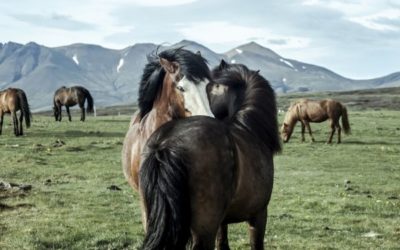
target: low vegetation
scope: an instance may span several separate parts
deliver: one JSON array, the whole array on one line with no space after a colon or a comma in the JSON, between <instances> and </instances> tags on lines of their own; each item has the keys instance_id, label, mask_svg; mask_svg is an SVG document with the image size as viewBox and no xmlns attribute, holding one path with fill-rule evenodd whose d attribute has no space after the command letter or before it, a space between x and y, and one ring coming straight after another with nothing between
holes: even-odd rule
<instances>
[{"instance_id":1,"label":"low vegetation","mask_svg":"<svg viewBox=\"0 0 400 250\"><path fill-rule=\"evenodd\" d=\"M13 136L9 117L7 117L0 141L0 183L0 221L0 249L137 249L144 237L137 194L126 184L121 167L121 155L122 142L129 123L129 115L88 117L85 123L79 122L77 116L73 117L73 121L57 123L47 115L35 115L31 129L26 130L26 136L18 138ZM400 247L400 117L397 111L383 110L362 110L354 108L348 112L353 134L343 137L343 144L325 145L329 130L327 123L311 124L317 142L310 144L308 136L305 143L300 143L300 131L297 127L289 144L285 144L283 152L275 157L276 173L274 189L269 209L269 218L265 242L269 249L395 249ZM229 226L229 237L232 249L249 249L247 227L245 223ZM108 109L109 114L116 114L114 110Z\"/></svg>"}]
</instances>

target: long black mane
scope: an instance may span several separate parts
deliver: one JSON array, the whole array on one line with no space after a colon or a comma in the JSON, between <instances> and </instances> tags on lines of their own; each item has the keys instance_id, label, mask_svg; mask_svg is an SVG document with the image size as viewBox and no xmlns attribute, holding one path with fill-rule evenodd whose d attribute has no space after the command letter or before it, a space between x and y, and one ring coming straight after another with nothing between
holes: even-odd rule
<instances>
[{"instance_id":1,"label":"long black mane","mask_svg":"<svg viewBox=\"0 0 400 250\"><path fill-rule=\"evenodd\" d=\"M210 71L207 65L207 61L202 56L180 47L180 48L165 50L158 54L148 57L148 62L145 66L140 83L138 102L140 113L140 117L143 118L153 107L153 103L157 96L157 93L162 90L163 81L166 73L159 62L160 57L172 62L177 62L180 66L180 73L191 81L196 83L199 81L206 79L210 79Z\"/></svg>"},{"instance_id":2,"label":"long black mane","mask_svg":"<svg viewBox=\"0 0 400 250\"><path fill-rule=\"evenodd\" d=\"M239 64L228 64L223 62L221 65L212 70L212 77L214 82L226 85L237 93L235 104L235 113L232 114L228 122L232 132L236 130L242 131L246 131L263 142L272 152L279 152L281 149L278 127L275 94L268 81L264 78L256 71L249 70L246 66Z\"/></svg>"}]
</instances>

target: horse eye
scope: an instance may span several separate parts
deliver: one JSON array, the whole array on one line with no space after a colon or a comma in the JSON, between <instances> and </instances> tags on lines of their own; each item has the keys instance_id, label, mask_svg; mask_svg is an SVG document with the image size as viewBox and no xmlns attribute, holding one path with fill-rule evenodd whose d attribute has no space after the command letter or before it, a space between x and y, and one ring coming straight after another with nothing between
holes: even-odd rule
<instances>
[{"instance_id":1,"label":"horse eye","mask_svg":"<svg viewBox=\"0 0 400 250\"><path fill-rule=\"evenodd\" d=\"M185 91L183 87L182 86L178 86L176 87L179 91L184 92Z\"/></svg>"}]
</instances>

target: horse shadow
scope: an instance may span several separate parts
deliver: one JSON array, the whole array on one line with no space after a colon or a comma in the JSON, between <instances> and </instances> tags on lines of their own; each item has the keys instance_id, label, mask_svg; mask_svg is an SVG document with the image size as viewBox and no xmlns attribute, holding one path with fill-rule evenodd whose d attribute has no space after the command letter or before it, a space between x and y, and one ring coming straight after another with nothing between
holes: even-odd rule
<instances>
[{"instance_id":1,"label":"horse shadow","mask_svg":"<svg viewBox=\"0 0 400 250\"><path fill-rule=\"evenodd\" d=\"M380 141L369 141L351 140L346 140L342 143L346 144L363 145L387 145L396 146L400 146L400 142L396 142Z\"/></svg>"}]
</instances>

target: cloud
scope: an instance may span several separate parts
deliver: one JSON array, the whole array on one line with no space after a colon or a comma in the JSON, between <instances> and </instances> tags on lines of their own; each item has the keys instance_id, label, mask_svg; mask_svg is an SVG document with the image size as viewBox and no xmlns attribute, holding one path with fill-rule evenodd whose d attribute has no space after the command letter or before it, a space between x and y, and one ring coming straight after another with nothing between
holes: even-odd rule
<instances>
[{"instance_id":1,"label":"cloud","mask_svg":"<svg viewBox=\"0 0 400 250\"><path fill-rule=\"evenodd\" d=\"M399 26L400 18L400 10L396 9L389 9L377 13L375 14L363 16L355 17L353 17L347 18L351 21L359 24L369 29L381 31L400 31L400 24Z\"/></svg>"},{"instance_id":2,"label":"cloud","mask_svg":"<svg viewBox=\"0 0 400 250\"><path fill-rule=\"evenodd\" d=\"M190 4L195 2L199 0L98 0L94 2L98 2L108 4L119 5L117 4L135 5L147 7L161 7L176 6Z\"/></svg>"},{"instance_id":3,"label":"cloud","mask_svg":"<svg viewBox=\"0 0 400 250\"><path fill-rule=\"evenodd\" d=\"M185 38L207 44L233 44L237 45L251 41L255 41L264 45L265 46L270 46L274 48L280 47L285 48L302 48L307 46L310 42L308 38L293 36L286 36L275 34L263 27L253 27L233 24L225 21L213 21L209 22L197 22L186 24L180 24L177 29Z\"/></svg>"},{"instance_id":4,"label":"cloud","mask_svg":"<svg viewBox=\"0 0 400 250\"><path fill-rule=\"evenodd\" d=\"M54 13L50 15L28 14L16 14L10 15L14 18L20 21L30 24L43 27L59 29L66 30L91 30L96 29L96 26L92 24L80 21L75 20L69 16Z\"/></svg>"}]
</instances>

